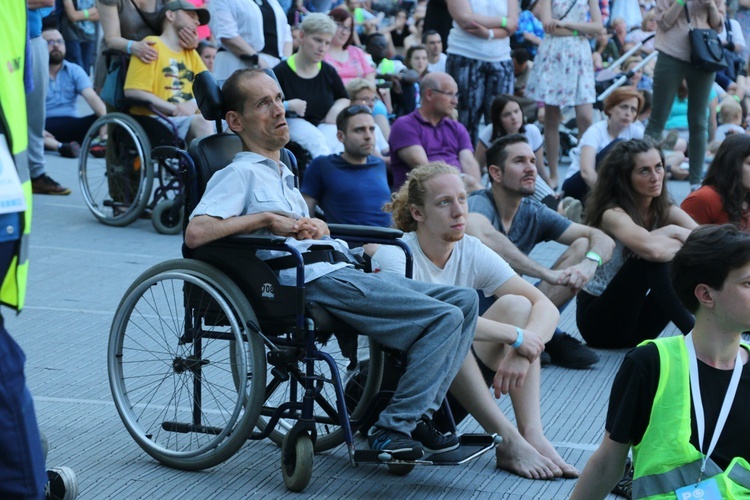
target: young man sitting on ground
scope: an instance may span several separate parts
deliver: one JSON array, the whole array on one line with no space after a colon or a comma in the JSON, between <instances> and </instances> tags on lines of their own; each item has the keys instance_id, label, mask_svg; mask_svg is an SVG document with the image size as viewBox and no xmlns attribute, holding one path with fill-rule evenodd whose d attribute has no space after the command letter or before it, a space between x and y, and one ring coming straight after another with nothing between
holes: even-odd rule
<instances>
[{"instance_id":1,"label":"young man sitting on ground","mask_svg":"<svg viewBox=\"0 0 750 500\"><path fill-rule=\"evenodd\" d=\"M749 346L741 341L741 333L750 330L750 233L738 230L734 225L706 225L694 229L672 261L672 284L683 305L695 315L695 325L692 333L646 341L627 354L613 382L602 443L589 460L571 498L584 500L604 498L622 478L629 450L633 450L632 497L694 499L747 498L750 490L750 435L747 431L747 416L750 412L750 372L747 368Z\"/></svg>"},{"instance_id":2,"label":"young man sitting on ground","mask_svg":"<svg viewBox=\"0 0 750 500\"><path fill-rule=\"evenodd\" d=\"M319 205L323 211L327 222L333 223L388 227L392 218L380 208L390 199L391 192L388 183L385 161L374 155L376 126L370 108L364 105L355 105L343 110L337 117L338 140L343 144L343 153L316 157L305 170L301 191L311 214L315 214L315 209Z\"/></svg>"},{"instance_id":3,"label":"young man sitting on ground","mask_svg":"<svg viewBox=\"0 0 750 500\"><path fill-rule=\"evenodd\" d=\"M194 30L208 23L210 13L205 9L197 8L186 0L173 0L164 5L160 15L162 35L146 37L143 41L154 42L153 46L158 52L158 60L147 64L136 57L131 58L124 87L125 97L148 102L157 110L171 118L165 120L143 108L131 108L131 114L150 116L162 122L169 127L175 126L179 135L189 144L192 139L215 133L214 124L206 120L200 115L192 90L195 75L208 70L195 49L183 49L180 44L179 31L186 26Z\"/></svg>"},{"instance_id":4,"label":"young man sitting on ground","mask_svg":"<svg viewBox=\"0 0 750 500\"><path fill-rule=\"evenodd\" d=\"M503 259L475 238L463 233L468 213L466 189L457 169L442 162L435 162L413 169L406 182L385 208L393 213L395 225L405 232L403 239L411 248L414 260L414 279L446 285L466 286L498 299L478 320L472 350L451 386L453 415L458 422L470 412L487 432L501 434L503 441L496 450L497 466L527 478L550 479L557 477L578 477L578 471L564 461L544 435L540 412L540 356L544 343L551 337L559 318L558 310L538 289L517 275ZM372 260L384 271L404 274L405 256L397 247L379 246ZM494 388L495 397L510 394L518 424L518 431L505 417L487 390L488 386Z\"/></svg>"},{"instance_id":5,"label":"young man sitting on ground","mask_svg":"<svg viewBox=\"0 0 750 500\"><path fill-rule=\"evenodd\" d=\"M467 220L467 233L476 237L506 260L518 273L542 280L538 288L559 308L563 308L594 275L596 268L609 259L614 248L614 241L601 231L569 220L532 198L536 182L536 157L525 137L519 133L499 138L487 152L487 164L492 187L474 193L468 200L470 213ZM571 336L557 329L545 349L552 363L569 368L580 369L589 368L599 360L597 354ZM538 243L551 240L569 246L550 269L527 256Z\"/></svg>"},{"instance_id":6,"label":"young man sitting on ground","mask_svg":"<svg viewBox=\"0 0 750 500\"><path fill-rule=\"evenodd\" d=\"M422 457L424 448L443 450L458 446L456 434L447 436L433 431L432 415L442 402L450 384L467 355L476 325L477 311L477 295L472 289L433 285L385 273L367 274L342 261L333 264L319 261L305 266L305 299L315 303L356 330L375 339L383 345L406 352L406 369L388 406L368 433L367 439L372 450L392 450L394 458L412 460ZM222 90L228 127L242 139L243 151L235 156L233 162L213 175L201 200L192 213L185 235L185 243L190 249L233 234L281 235L286 237L286 243L306 255L314 246L327 245L347 259L352 255L344 242L330 238L326 222L310 217L304 198L294 186L294 175L280 160L280 151L289 140L289 128L286 122L283 95L277 82L262 70L245 69L235 72L225 83ZM281 269L278 276L282 286L296 283L296 269ZM270 257L288 255L283 252L268 252Z\"/></svg>"}]
</instances>

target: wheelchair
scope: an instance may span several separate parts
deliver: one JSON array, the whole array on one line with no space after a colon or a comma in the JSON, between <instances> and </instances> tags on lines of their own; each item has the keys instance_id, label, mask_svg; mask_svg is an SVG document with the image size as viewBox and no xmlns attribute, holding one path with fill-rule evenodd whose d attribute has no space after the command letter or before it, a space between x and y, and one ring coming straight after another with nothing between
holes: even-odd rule
<instances>
[{"instance_id":1,"label":"wheelchair","mask_svg":"<svg viewBox=\"0 0 750 500\"><path fill-rule=\"evenodd\" d=\"M116 110L101 117L94 122L84 137L79 158L79 183L85 203L94 216L102 223L114 226L127 226L139 218L150 213L152 224L157 231L164 234L179 234L182 228L184 188L180 172L185 168L176 158L152 155L152 149L161 146L186 147L173 124L171 128L149 116L129 114L125 111L133 107L145 108L164 119L169 118L144 102L131 99L120 99ZM126 57L118 52L110 51L109 56L121 57L121 67L126 68ZM99 133L103 126L107 129L107 140L102 142Z\"/></svg>"},{"instance_id":2,"label":"wheelchair","mask_svg":"<svg viewBox=\"0 0 750 500\"><path fill-rule=\"evenodd\" d=\"M183 470L200 470L214 466L233 456L246 441L269 438L281 447L281 473L287 489L301 492L311 479L314 454L346 443L350 463L355 466L361 463L386 464L394 474L407 474L418 464L459 464L492 449L498 440L490 435L463 435L460 449L414 462L394 461L390 453L354 449L353 433L371 426L392 393L380 390L386 358L399 356L382 348L305 298L304 261L301 254L278 236L233 235L192 250L183 245L183 258L160 263L143 273L127 290L118 307L111 327L108 349L109 382L116 408L128 432L144 451L163 464ZM180 156L187 166L185 210L188 214L201 196L211 174L228 164L243 145L235 134L221 133L192 141L188 153L176 148L157 148L156 154ZM412 259L398 229L330 225L331 233L352 241L399 245L406 250L409 268ZM259 250L282 250L294 258L297 275L296 286L281 286L273 269L256 255ZM207 120L220 118L220 94L207 71L202 78L213 95L198 104ZM295 171L294 157L285 151L281 159Z\"/></svg>"}]
</instances>

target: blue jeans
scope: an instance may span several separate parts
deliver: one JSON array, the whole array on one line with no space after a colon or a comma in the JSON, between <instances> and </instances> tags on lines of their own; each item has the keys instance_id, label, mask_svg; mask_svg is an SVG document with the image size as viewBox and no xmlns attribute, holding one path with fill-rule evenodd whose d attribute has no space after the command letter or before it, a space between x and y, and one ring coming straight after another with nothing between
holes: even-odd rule
<instances>
[{"instance_id":1,"label":"blue jeans","mask_svg":"<svg viewBox=\"0 0 750 500\"><path fill-rule=\"evenodd\" d=\"M0 498L37 499L44 498L44 487L47 480L40 435L31 395L26 385L24 372L25 356L22 350L5 329L0 315ZM0 275L4 276L8 268L16 241L0 243Z\"/></svg>"}]
</instances>

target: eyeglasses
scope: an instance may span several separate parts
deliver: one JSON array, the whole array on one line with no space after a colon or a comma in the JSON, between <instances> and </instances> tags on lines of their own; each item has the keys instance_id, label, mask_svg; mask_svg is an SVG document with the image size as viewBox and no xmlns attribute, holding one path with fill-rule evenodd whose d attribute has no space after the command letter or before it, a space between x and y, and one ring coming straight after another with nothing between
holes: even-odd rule
<instances>
[{"instance_id":1,"label":"eyeglasses","mask_svg":"<svg viewBox=\"0 0 750 500\"><path fill-rule=\"evenodd\" d=\"M60 46L64 46L65 42L63 39L58 39L54 40L47 40L47 42L48 46L52 46L56 45Z\"/></svg>"},{"instance_id":2,"label":"eyeglasses","mask_svg":"<svg viewBox=\"0 0 750 500\"><path fill-rule=\"evenodd\" d=\"M364 105L354 105L344 109L341 113L344 117L350 117L354 116L358 114L367 114L372 115L372 110L368 106Z\"/></svg>"},{"instance_id":3,"label":"eyeglasses","mask_svg":"<svg viewBox=\"0 0 750 500\"><path fill-rule=\"evenodd\" d=\"M376 96L372 96L374 97L362 97L354 99L351 100L355 102L360 101L369 104L373 104L379 101L380 99Z\"/></svg>"},{"instance_id":4,"label":"eyeglasses","mask_svg":"<svg viewBox=\"0 0 750 500\"><path fill-rule=\"evenodd\" d=\"M336 25L337 25L337 29L342 31L343 32L349 33L351 32L351 28L347 26L340 22L337 22Z\"/></svg>"},{"instance_id":5,"label":"eyeglasses","mask_svg":"<svg viewBox=\"0 0 750 500\"><path fill-rule=\"evenodd\" d=\"M460 97L460 93L457 92L455 93L450 92L439 89L431 89L432 91L448 96L450 100L456 99L457 101Z\"/></svg>"}]
</instances>

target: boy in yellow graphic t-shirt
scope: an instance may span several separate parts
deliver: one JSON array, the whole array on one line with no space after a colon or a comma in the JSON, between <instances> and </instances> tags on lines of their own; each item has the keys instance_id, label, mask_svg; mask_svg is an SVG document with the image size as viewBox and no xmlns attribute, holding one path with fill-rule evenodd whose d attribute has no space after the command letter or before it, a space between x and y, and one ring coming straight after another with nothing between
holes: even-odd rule
<instances>
[{"instance_id":1,"label":"boy in yellow graphic t-shirt","mask_svg":"<svg viewBox=\"0 0 750 500\"><path fill-rule=\"evenodd\" d=\"M170 117L170 122L176 126L179 134L188 143L194 138L211 134L215 132L213 123L206 121L199 113L192 88L196 74L208 70L196 50L181 48L178 32L185 27L196 29L200 25L206 25L209 19L208 10L197 8L185 0L174 0L165 5L160 16L162 31L161 36L152 36L145 38L158 52L158 60L146 64L136 57L131 58L124 87L125 97L149 102L158 111ZM152 115L156 120L165 121L161 118L142 108L133 108L132 113L138 115Z\"/></svg>"}]
</instances>

